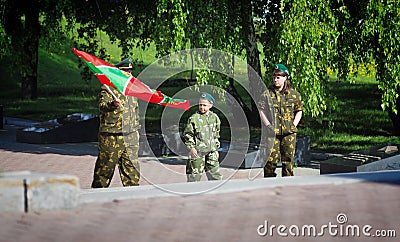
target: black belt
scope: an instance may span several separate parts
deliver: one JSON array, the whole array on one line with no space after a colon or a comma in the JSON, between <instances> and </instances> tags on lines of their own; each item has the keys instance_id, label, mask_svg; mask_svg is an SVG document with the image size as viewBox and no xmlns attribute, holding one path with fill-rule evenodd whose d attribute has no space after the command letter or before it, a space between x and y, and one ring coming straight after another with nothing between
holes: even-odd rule
<instances>
[{"instance_id":1,"label":"black belt","mask_svg":"<svg viewBox=\"0 0 400 242\"><path fill-rule=\"evenodd\" d=\"M113 133L105 132L101 132L101 135L110 136L121 136L124 134L122 132L118 133Z\"/></svg>"}]
</instances>

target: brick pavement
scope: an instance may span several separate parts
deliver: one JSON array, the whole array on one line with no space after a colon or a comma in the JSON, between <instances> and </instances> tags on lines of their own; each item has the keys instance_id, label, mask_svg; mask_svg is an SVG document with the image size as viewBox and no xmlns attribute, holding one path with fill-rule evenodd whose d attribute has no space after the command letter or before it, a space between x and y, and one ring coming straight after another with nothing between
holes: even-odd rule
<instances>
[{"instance_id":1,"label":"brick pavement","mask_svg":"<svg viewBox=\"0 0 400 242\"><path fill-rule=\"evenodd\" d=\"M97 142L81 143L53 144L34 144L20 143L16 142L15 131L18 127L10 125L5 125L5 129L0 131L0 171L19 171L28 170L32 172L43 173L66 174L77 176L80 182L80 188L85 189L90 188L95 162L97 155ZM140 183L143 185L169 183L186 182L185 167L186 160L182 157L169 157L165 158L145 157L140 157L141 179ZM224 179L253 178L262 178L262 169L237 170L230 168L220 168ZM297 168L295 171L296 175L319 175L319 169ZM120 187L122 186L117 169L116 170L110 187ZM202 180L207 180L204 174ZM280 174L279 167L276 173Z\"/></svg>"},{"instance_id":2,"label":"brick pavement","mask_svg":"<svg viewBox=\"0 0 400 242\"><path fill-rule=\"evenodd\" d=\"M400 233L400 185L388 183L359 182L353 184L285 186L221 194L205 194L194 196L179 196L124 200L116 200L112 202L84 204L74 210L56 211L46 211L38 213L2 213L0 217L0 241L89 241L273 241L307 241L311 239L318 241L399 241L395 238L381 238L361 236L341 236L338 229L336 235L331 235L326 228L321 236L281 236L270 226L315 225L320 233L322 226L331 223L341 228L336 216L342 213L347 216L348 221L342 225L371 225L370 234L375 233L378 229ZM80 180L81 188L89 188L96 154L96 143L47 145L16 144L11 130L0 130L0 171L29 170L33 172L58 173L76 175ZM165 160L161 163L144 157L141 161L142 173L142 184L171 182L185 182L184 167L180 159ZM232 174L234 179L253 177L260 178L255 169L252 174L248 170L237 172L231 169L222 169L226 178ZM267 220L269 229L267 236L260 236L257 232L257 228L264 225ZM111 186L116 187L121 186L117 176ZM258 232L265 232L264 226Z\"/></svg>"}]
</instances>

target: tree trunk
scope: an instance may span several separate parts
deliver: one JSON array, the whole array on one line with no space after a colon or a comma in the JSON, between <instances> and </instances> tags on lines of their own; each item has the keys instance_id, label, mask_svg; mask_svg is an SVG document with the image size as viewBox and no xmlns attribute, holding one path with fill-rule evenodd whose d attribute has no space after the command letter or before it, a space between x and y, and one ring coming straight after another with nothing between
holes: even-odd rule
<instances>
[{"instance_id":1,"label":"tree trunk","mask_svg":"<svg viewBox=\"0 0 400 242\"><path fill-rule=\"evenodd\" d=\"M25 36L22 37L24 41L23 46L24 57L25 62L23 66L27 68L23 77L22 78L22 99L36 99L38 95L37 94L37 84L38 58L39 38L40 34L39 13L39 9L38 4L30 4L25 13Z\"/></svg>"},{"instance_id":2,"label":"tree trunk","mask_svg":"<svg viewBox=\"0 0 400 242\"><path fill-rule=\"evenodd\" d=\"M246 50L247 62L249 66L248 70L249 84L250 91L253 97L258 99L262 93L263 88L262 87L261 68L257 43L254 24L252 10L251 1L242 0L242 28L245 45ZM251 102L251 113L248 117L249 124L254 127L261 127L260 119L257 106L254 99L252 97Z\"/></svg>"},{"instance_id":3,"label":"tree trunk","mask_svg":"<svg viewBox=\"0 0 400 242\"><path fill-rule=\"evenodd\" d=\"M382 47L380 46L379 41L379 37L376 33L372 41L372 47L373 45L375 50L374 55L377 65L377 69L376 67L377 72L376 76L378 80L382 81L386 79L385 74L387 71L385 66L386 60L387 59L384 55L382 51L380 51ZM396 105L395 109L397 110L397 114L392 111L392 107L393 106L389 105L388 110L388 115L391 120L393 124L393 129L394 127L393 133L396 135L400 135L400 98L399 96L396 100ZM399 94L400 96L400 88L397 89L397 94Z\"/></svg>"},{"instance_id":4,"label":"tree trunk","mask_svg":"<svg viewBox=\"0 0 400 242\"><path fill-rule=\"evenodd\" d=\"M234 85L234 80L235 79L231 78L229 80L229 85L226 89L226 91L232 96L226 96L227 102L227 103L232 109L232 113L234 117L235 121L236 120L239 118L234 116L238 114L239 114L238 108L239 109L243 110L244 113L248 119L249 120L248 116L249 117L251 117L251 111L244 102L239 94L236 89ZM232 100L233 97L236 100Z\"/></svg>"},{"instance_id":5,"label":"tree trunk","mask_svg":"<svg viewBox=\"0 0 400 242\"><path fill-rule=\"evenodd\" d=\"M392 107L390 106L389 105L389 110L388 112L389 116L392 121L394 128L394 129L393 133L396 135L400 135L400 88L398 88L397 93L399 96L396 100L396 105L395 109L397 110L397 114L392 111Z\"/></svg>"}]
</instances>

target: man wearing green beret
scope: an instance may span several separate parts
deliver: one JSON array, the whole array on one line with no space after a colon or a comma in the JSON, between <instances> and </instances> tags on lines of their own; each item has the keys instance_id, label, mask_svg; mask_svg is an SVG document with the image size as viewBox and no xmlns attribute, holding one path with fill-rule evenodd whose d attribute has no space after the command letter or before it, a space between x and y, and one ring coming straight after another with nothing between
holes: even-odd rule
<instances>
[{"instance_id":1,"label":"man wearing green beret","mask_svg":"<svg viewBox=\"0 0 400 242\"><path fill-rule=\"evenodd\" d=\"M200 181L203 172L205 170L208 180L221 180L222 177L219 171L218 153L218 149L220 146L219 138L220 128L220 118L213 112L210 109L216 101L208 92L201 92L199 100L199 111L192 115L189 119L183 135L184 141L190 152L189 155L189 159L186 166L187 181L189 182Z\"/></svg>"},{"instance_id":2,"label":"man wearing green beret","mask_svg":"<svg viewBox=\"0 0 400 242\"><path fill-rule=\"evenodd\" d=\"M264 177L274 177L277 175L275 172L278 162L281 161L282 165L282 176L293 176L294 174L293 170L295 149L296 140L297 126L301 119L303 110L303 106L300 93L293 88L289 79L290 76L288 68L282 64L275 64L272 71L273 83L262 95L258 104L261 119L264 125L269 128L274 127L276 135L269 159L266 162L264 169ZM265 113L268 94L271 98L274 106L275 120L268 120L268 119Z\"/></svg>"},{"instance_id":3,"label":"man wearing green beret","mask_svg":"<svg viewBox=\"0 0 400 242\"><path fill-rule=\"evenodd\" d=\"M140 127L139 123L138 106L137 98L131 97L125 97L116 89L110 86L102 85L99 95L99 116L100 124L98 138L98 155L94 170L92 188L102 188L109 187L114 173L115 167L118 166L120 176L123 186L139 186L140 174L138 158L139 142L139 131ZM130 57L114 65L129 75L132 69L132 62Z\"/></svg>"}]
</instances>

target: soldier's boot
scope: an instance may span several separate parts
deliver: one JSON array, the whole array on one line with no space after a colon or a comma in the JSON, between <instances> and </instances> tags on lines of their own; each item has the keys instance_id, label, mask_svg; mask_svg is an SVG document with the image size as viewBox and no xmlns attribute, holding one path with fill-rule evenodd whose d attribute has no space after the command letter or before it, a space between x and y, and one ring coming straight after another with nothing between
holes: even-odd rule
<instances>
[{"instance_id":1,"label":"soldier's boot","mask_svg":"<svg viewBox=\"0 0 400 242\"><path fill-rule=\"evenodd\" d=\"M218 153L217 151L215 152L211 152L206 158L205 169L208 180L220 180L222 179L222 175L220 174L219 169Z\"/></svg>"},{"instance_id":2,"label":"soldier's boot","mask_svg":"<svg viewBox=\"0 0 400 242\"><path fill-rule=\"evenodd\" d=\"M187 182L197 182L201 180L202 175L200 174L187 174Z\"/></svg>"},{"instance_id":3,"label":"soldier's boot","mask_svg":"<svg viewBox=\"0 0 400 242\"><path fill-rule=\"evenodd\" d=\"M125 174L122 174L123 172L121 174L121 169L120 171L121 179L123 186L137 186L139 185L140 177L140 173L135 169L132 170Z\"/></svg>"},{"instance_id":4,"label":"soldier's boot","mask_svg":"<svg viewBox=\"0 0 400 242\"><path fill-rule=\"evenodd\" d=\"M132 160L126 159L126 157L121 158L121 163L118 164L120 176L123 186L137 186L139 185L140 177L140 168L138 160Z\"/></svg>"},{"instance_id":5,"label":"soldier's boot","mask_svg":"<svg viewBox=\"0 0 400 242\"><path fill-rule=\"evenodd\" d=\"M107 162L107 160L99 159L97 159L94 172L93 179L91 186L93 188L105 188L109 187L110 184L114 173L114 170L115 164L111 164L109 167L110 162Z\"/></svg>"},{"instance_id":6,"label":"soldier's boot","mask_svg":"<svg viewBox=\"0 0 400 242\"><path fill-rule=\"evenodd\" d=\"M202 174L204 170L204 166L205 160L204 162L204 157L199 157L201 158L194 159L190 159L187 163L186 167L187 181L190 182L200 181Z\"/></svg>"},{"instance_id":7,"label":"soldier's boot","mask_svg":"<svg viewBox=\"0 0 400 242\"><path fill-rule=\"evenodd\" d=\"M206 173L208 180L222 180L222 176L219 171L219 167L215 167L213 168L206 172Z\"/></svg>"},{"instance_id":8,"label":"soldier's boot","mask_svg":"<svg viewBox=\"0 0 400 242\"><path fill-rule=\"evenodd\" d=\"M93 188L105 188L109 187L110 183L111 183L112 175L110 177L109 175L105 176L100 175L95 173L93 179L91 186Z\"/></svg>"}]
</instances>

